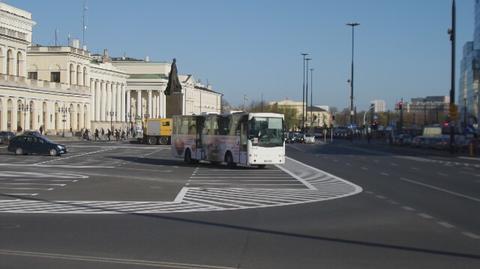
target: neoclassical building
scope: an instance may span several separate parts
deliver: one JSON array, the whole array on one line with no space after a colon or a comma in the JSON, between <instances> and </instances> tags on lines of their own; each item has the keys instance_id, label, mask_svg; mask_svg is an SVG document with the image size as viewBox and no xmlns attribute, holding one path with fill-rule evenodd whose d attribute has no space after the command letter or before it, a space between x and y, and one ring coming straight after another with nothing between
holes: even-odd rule
<instances>
[{"instance_id":1,"label":"neoclassical building","mask_svg":"<svg viewBox=\"0 0 480 269\"><path fill-rule=\"evenodd\" d=\"M168 117L174 114L200 114L206 112L221 112L221 94L198 82L190 75L179 77L183 87L183 91L174 97L164 95L171 63L163 62L152 62L148 59L142 60L127 58L110 59L107 49L102 55L92 55L85 47L81 47L79 40L74 40L67 46L44 46L31 44L34 22L30 13L0 2L0 130L20 131L41 129L50 134L77 132L84 129L107 128L126 128L134 124L141 125L148 118ZM168 107L174 108L174 113L168 113Z\"/></svg>"}]
</instances>

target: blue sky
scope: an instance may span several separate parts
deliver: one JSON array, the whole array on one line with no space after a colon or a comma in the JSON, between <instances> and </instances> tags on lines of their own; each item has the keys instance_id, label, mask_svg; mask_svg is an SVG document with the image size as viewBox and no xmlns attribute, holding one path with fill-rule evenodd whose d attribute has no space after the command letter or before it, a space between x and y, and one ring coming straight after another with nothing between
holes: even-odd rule
<instances>
[{"instance_id":1,"label":"blue sky","mask_svg":"<svg viewBox=\"0 0 480 269\"><path fill-rule=\"evenodd\" d=\"M302 63L301 52L309 52L313 58L314 78L314 102L343 108L348 106L349 91L351 31L344 23L357 20L361 24L356 33L356 69L355 102L360 109L368 107L369 100L384 99L391 109L398 99L432 95L449 95L449 77L450 45L447 30L450 25L451 0L299 0L295 1L253 0L236 1L218 0L177 0L173 1L143 0L89 0L87 42L89 49L93 52L100 52L107 47L112 56L122 56L125 52L128 56L143 58L148 55L152 60L167 61L177 57L179 72L193 74L204 82L209 81L215 89L222 92L230 103L241 104L245 93L252 100L260 100L262 92L265 100L277 100L286 98L302 100ZM69 33L75 37L81 37L81 21L83 0L6 0L10 4L32 12L37 24L34 29L33 43L53 45L55 28L59 28L60 40L65 43ZM458 0L458 51L457 58L461 58L462 47L465 42L473 39L474 18L474 0Z\"/></svg>"}]
</instances>

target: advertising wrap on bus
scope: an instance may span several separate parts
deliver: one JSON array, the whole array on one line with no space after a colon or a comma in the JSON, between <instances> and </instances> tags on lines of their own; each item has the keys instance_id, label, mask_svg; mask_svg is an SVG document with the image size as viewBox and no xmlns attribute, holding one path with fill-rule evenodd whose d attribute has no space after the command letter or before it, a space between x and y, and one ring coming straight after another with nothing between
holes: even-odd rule
<instances>
[{"instance_id":1,"label":"advertising wrap on bus","mask_svg":"<svg viewBox=\"0 0 480 269\"><path fill-rule=\"evenodd\" d=\"M223 115L179 116L173 116L172 153L176 158L182 158L187 162L191 163L203 160L215 163L220 163L224 162L231 166L239 165L264 167L269 164L283 164L285 160L284 127L284 116L281 114L269 113L233 113L235 114Z\"/></svg>"}]
</instances>

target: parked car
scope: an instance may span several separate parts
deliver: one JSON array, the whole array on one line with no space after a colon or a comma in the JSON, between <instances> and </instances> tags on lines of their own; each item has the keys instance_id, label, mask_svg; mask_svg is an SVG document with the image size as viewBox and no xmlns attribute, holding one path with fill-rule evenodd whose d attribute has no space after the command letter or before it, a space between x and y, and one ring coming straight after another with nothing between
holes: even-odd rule
<instances>
[{"instance_id":1,"label":"parked car","mask_svg":"<svg viewBox=\"0 0 480 269\"><path fill-rule=\"evenodd\" d=\"M21 135L13 138L10 142L8 147L8 151L17 154L15 155L38 154L47 154L53 156L59 156L63 154L67 153L67 149L64 145L58 144L49 140L48 138L44 137L33 136L27 135Z\"/></svg>"},{"instance_id":2,"label":"parked car","mask_svg":"<svg viewBox=\"0 0 480 269\"><path fill-rule=\"evenodd\" d=\"M0 133L0 144L8 144L10 140L14 137L15 137L15 134L12 132L3 131L1 132Z\"/></svg>"},{"instance_id":3,"label":"parked car","mask_svg":"<svg viewBox=\"0 0 480 269\"><path fill-rule=\"evenodd\" d=\"M304 137L304 143L307 144L314 144L315 142L315 136L312 134L305 134Z\"/></svg>"},{"instance_id":4,"label":"parked car","mask_svg":"<svg viewBox=\"0 0 480 269\"><path fill-rule=\"evenodd\" d=\"M36 131L25 131L21 134L24 135L29 136L33 136L42 137L42 134L40 132Z\"/></svg>"}]
</instances>

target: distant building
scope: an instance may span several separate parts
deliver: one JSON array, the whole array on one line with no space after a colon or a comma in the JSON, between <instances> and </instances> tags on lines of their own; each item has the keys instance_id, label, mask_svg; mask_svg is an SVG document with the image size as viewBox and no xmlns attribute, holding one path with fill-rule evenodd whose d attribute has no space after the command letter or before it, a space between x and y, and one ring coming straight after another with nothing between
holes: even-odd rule
<instances>
[{"instance_id":1,"label":"distant building","mask_svg":"<svg viewBox=\"0 0 480 269\"><path fill-rule=\"evenodd\" d=\"M405 112L414 114L415 122L418 124L425 124L440 123L443 119L445 114L446 116L449 112L450 96L428 96L424 98L412 98L408 104L404 104L404 110Z\"/></svg>"},{"instance_id":2,"label":"distant building","mask_svg":"<svg viewBox=\"0 0 480 269\"><path fill-rule=\"evenodd\" d=\"M310 126L317 127L330 126L331 122L331 115L329 111L322 108L318 106L313 106L313 108L308 107L307 110L308 112L306 116L305 122L305 126L309 127ZM306 104L300 101L296 101L285 99L287 100L269 102L269 105L275 105L281 108L281 107L295 109L297 113L297 117L301 123L302 118L302 113L303 109L302 104Z\"/></svg>"},{"instance_id":3,"label":"distant building","mask_svg":"<svg viewBox=\"0 0 480 269\"><path fill-rule=\"evenodd\" d=\"M479 93L480 89L479 85L480 77L480 0L475 0L475 25L474 40L466 43L463 48L463 57L461 63L461 68L459 80L459 85L458 98L457 102L459 106L459 115L461 115L460 121L464 122L465 107L467 114L467 123L476 123L480 115L479 107L480 103Z\"/></svg>"},{"instance_id":4,"label":"distant building","mask_svg":"<svg viewBox=\"0 0 480 269\"><path fill-rule=\"evenodd\" d=\"M375 113L379 113L386 112L387 110L386 106L386 102L383 100L375 100L371 101L371 103L374 107L374 111Z\"/></svg>"}]
</instances>

